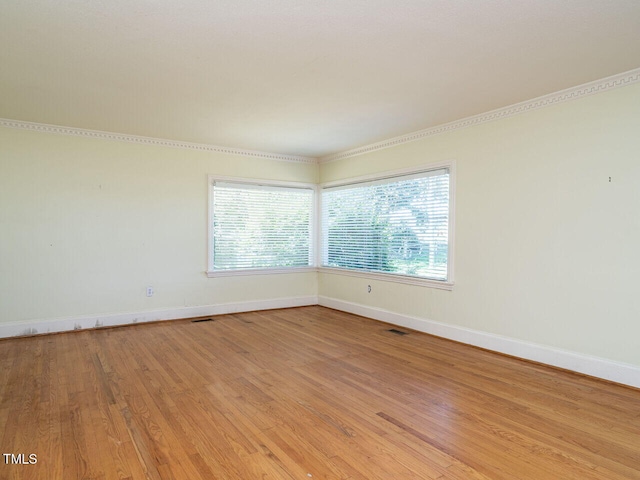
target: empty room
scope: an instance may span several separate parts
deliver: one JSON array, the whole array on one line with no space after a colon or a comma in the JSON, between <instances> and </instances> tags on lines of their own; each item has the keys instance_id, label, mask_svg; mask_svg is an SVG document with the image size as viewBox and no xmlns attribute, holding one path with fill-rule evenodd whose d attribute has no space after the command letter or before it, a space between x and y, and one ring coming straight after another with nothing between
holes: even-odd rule
<instances>
[{"instance_id":1,"label":"empty room","mask_svg":"<svg viewBox=\"0 0 640 480\"><path fill-rule=\"evenodd\" d=\"M0 8L0 480L331 479L640 480L640 124L640 3L636 0L326 1L134 1L4 0Z\"/></svg>"}]
</instances>

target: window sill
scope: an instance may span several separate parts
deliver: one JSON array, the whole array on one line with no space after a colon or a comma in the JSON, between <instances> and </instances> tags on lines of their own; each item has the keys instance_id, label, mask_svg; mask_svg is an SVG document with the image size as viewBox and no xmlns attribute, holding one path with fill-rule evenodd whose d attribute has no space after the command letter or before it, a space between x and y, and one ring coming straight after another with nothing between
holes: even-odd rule
<instances>
[{"instance_id":1,"label":"window sill","mask_svg":"<svg viewBox=\"0 0 640 480\"><path fill-rule=\"evenodd\" d=\"M292 267L251 269L235 270L227 270L207 271L206 274L208 278L228 277L236 276L259 275L286 274L312 272L317 271L316 267L309 266L307 267Z\"/></svg>"},{"instance_id":2,"label":"window sill","mask_svg":"<svg viewBox=\"0 0 640 480\"><path fill-rule=\"evenodd\" d=\"M423 286L445 290L449 291L453 290L453 282L441 281L403 275L361 271L327 267L321 267L317 269L320 273L357 277L403 284Z\"/></svg>"},{"instance_id":3,"label":"window sill","mask_svg":"<svg viewBox=\"0 0 640 480\"><path fill-rule=\"evenodd\" d=\"M309 266L310 267L274 268L235 270L206 271L207 278L212 278L242 276L259 275L288 274L314 272L337 275L349 276L389 282L396 283L429 287L449 291L453 290L454 282L441 281L403 275L361 271L336 268L324 267L317 268Z\"/></svg>"}]
</instances>

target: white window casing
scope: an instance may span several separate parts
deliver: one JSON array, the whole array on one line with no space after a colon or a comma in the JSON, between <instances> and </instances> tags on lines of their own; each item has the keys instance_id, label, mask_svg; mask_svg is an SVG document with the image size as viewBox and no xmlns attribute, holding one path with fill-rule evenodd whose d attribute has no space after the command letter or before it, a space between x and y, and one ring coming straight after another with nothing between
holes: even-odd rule
<instances>
[{"instance_id":1,"label":"white window casing","mask_svg":"<svg viewBox=\"0 0 640 480\"><path fill-rule=\"evenodd\" d=\"M323 185L321 191L321 208L320 271L412 284L423 285L444 289L451 289L453 284L453 249L454 185L455 165L453 161L417 169L389 172L380 175L355 178Z\"/></svg>"},{"instance_id":2,"label":"white window casing","mask_svg":"<svg viewBox=\"0 0 640 480\"><path fill-rule=\"evenodd\" d=\"M262 182L224 177L210 177L209 264L207 276L215 276L270 273L284 273L314 269L315 195L315 186L311 185L280 182Z\"/></svg>"},{"instance_id":3,"label":"white window casing","mask_svg":"<svg viewBox=\"0 0 640 480\"><path fill-rule=\"evenodd\" d=\"M342 180L321 185L215 176L209 176L208 277L302 272L313 271L425 286L448 290L453 288L455 189L455 161L449 161L419 167Z\"/></svg>"}]
</instances>

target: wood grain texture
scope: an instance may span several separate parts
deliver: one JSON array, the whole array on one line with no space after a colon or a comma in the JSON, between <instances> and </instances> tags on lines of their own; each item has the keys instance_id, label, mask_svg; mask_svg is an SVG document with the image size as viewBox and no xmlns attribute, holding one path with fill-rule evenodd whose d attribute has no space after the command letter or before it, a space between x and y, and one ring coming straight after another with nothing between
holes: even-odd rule
<instances>
[{"instance_id":1,"label":"wood grain texture","mask_svg":"<svg viewBox=\"0 0 640 480\"><path fill-rule=\"evenodd\" d=\"M640 480L640 391L514 359L416 332L401 336L388 332L390 325L321 307L301 308L217 316L214 321L195 323L186 320L0 341L0 453L37 454L35 465L8 465L0 457L0 479L89 479L93 480L238 479L506 479Z\"/></svg>"}]
</instances>

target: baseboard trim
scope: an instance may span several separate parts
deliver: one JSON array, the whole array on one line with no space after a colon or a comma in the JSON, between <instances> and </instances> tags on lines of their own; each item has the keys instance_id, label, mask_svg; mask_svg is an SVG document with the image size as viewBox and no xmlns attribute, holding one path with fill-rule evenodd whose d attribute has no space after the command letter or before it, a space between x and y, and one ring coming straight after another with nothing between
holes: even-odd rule
<instances>
[{"instance_id":1,"label":"baseboard trim","mask_svg":"<svg viewBox=\"0 0 640 480\"><path fill-rule=\"evenodd\" d=\"M400 314L386 310L324 296L318 296L319 305L355 314L449 339L508 355L560 368L630 386L640 389L640 367L593 356L586 355L480 331Z\"/></svg>"},{"instance_id":2,"label":"baseboard trim","mask_svg":"<svg viewBox=\"0 0 640 480\"><path fill-rule=\"evenodd\" d=\"M318 299L316 295L304 296L209 305L172 308L168 309L127 313L95 315L39 320L35 321L6 323L0 324L0 338L35 335L93 328L109 327L168 320L253 311L314 305L318 305Z\"/></svg>"},{"instance_id":3,"label":"baseboard trim","mask_svg":"<svg viewBox=\"0 0 640 480\"><path fill-rule=\"evenodd\" d=\"M331 297L310 295L304 296L177 308L129 313L94 315L0 324L0 338L28 336L94 328L118 326L150 322L273 309L318 305L363 316L505 354L541 363L637 388L640 388L640 367L593 356L586 355L480 331L401 314L378 308L346 301Z\"/></svg>"}]
</instances>

